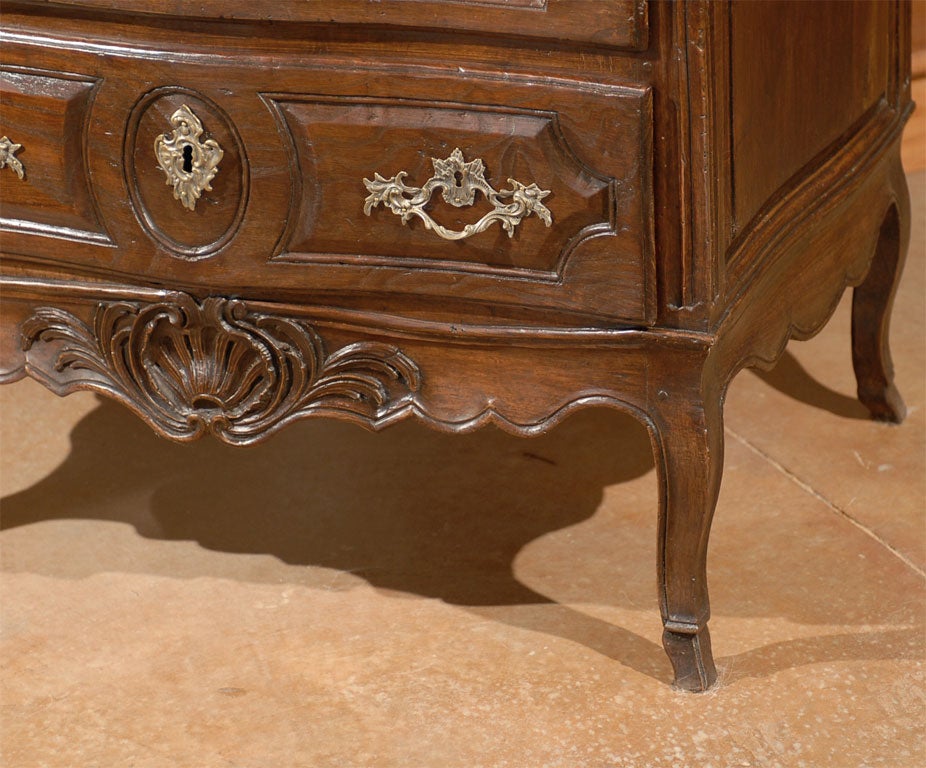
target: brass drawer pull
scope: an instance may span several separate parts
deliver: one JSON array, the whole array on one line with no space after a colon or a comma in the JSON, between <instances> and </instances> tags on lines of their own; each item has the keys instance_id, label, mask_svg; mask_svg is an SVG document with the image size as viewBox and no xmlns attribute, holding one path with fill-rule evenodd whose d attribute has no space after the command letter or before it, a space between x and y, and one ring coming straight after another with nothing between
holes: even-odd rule
<instances>
[{"instance_id":1,"label":"brass drawer pull","mask_svg":"<svg viewBox=\"0 0 926 768\"><path fill-rule=\"evenodd\" d=\"M224 153L214 139L200 140L203 130L202 123L187 106L183 105L172 114L170 122L174 129L170 135L165 133L155 138L154 149L159 164L167 177L166 184L172 185L174 198L181 201L184 207L192 211L203 192L212 190L210 183L218 171L218 164Z\"/></svg>"},{"instance_id":2,"label":"brass drawer pull","mask_svg":"<svg viewBox=\"0 0 926 768\"><path fill-rule=\"evenodd\" d=\"M0 140L0 168L9 167L15 172L20 179L23 179L25 170L21 161L14 156L17 151L22 148L22 145L11 141L7 136L3 136Z\"/></svg>"},{"instance_id":3,"label":"brass drawer pull","mask_svg":"<svg viewBox=\"0 0 926 768\"><path fill-rule=\"evenodd\" d=\"M539 189L536 183L525 185L513 179L507 179L513 189L497 191L486 181L484 163L480 158L466 163L458 147L444 160L432 158L435 174L421 188L405 186L403 179L408 175L404 170L387 179L375 172L373 181L364 178L364 183L370 194L365 200L364 213L369 216L373 208L381 204L400 217L404 225L413 217L421 219L427 229L448 240L460 240L488 229L494 222L498 222L511 238L516 226L526 217L534 213L549 227L552 222L551 212L541 202L551 191ZM424 209L434 191L440 189L446 202L456 207L472 206L477 191L482 192L494 209L473 224L469 224L459 231L448 229L435 222Z\"/></svg>"}]
</instances>

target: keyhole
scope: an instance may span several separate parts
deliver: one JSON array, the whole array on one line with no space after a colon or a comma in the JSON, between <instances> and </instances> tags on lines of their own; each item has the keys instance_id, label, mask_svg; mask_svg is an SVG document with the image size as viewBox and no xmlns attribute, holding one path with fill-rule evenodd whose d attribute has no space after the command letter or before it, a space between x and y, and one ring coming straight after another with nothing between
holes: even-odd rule
<instances>
[{"instance_id":1,"label":"keyhole","mask_svg":"<svg viewBox=\"0 0 926 768\"><path fill-rule=\"evenodd\" d=\"M464 178L462 171L456 171L454 174L454 179L457 187L463 186L462 185Z\"/></svg>"},{"instance_id":2,"label":"keyhole","mask_svg":"<svg viewBox=\"0 0 926 768\"><path fill-rule=\"evenodd\" d=\"M190 173L192 172L193 160L192 156L193 154L192 146L186 144L183 148L183 172Z\"/></svg>"}]
</instances>

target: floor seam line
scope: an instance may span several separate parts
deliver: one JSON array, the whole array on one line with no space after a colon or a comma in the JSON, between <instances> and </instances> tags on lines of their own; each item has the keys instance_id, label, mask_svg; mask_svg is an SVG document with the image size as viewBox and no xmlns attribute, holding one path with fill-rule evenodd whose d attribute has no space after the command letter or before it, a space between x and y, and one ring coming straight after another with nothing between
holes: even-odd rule
<instances>
[{"instance_id":1,"label":"floor seam line","mask_svg":"<svg viewBox=\"0 0 926 768\"><path fill-rule=\"evenodd\" d=\"M833 512L847 521L886 549L926 581L926 572L915 563L868 527L848 513L796 475L786 467L729 427L725 425L724 430L749 450L765 460L801 489L824 504Z\"/></svg>"}]
</instances>

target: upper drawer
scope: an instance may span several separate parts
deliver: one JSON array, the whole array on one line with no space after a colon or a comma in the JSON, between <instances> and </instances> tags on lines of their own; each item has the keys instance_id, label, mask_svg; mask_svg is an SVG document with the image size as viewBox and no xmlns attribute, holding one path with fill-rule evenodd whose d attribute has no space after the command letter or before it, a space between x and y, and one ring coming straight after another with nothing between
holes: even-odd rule
<instances>
[{"instance_id":1,"label":"upper drawer","mask_svg":"<svg viewBox=\"0 0 926 768\"><path fill-rule=\"evenodd\" d=\"M137 0L57 0L57 5L70 5L138 14L143 5L144 13L181 18L345 24L452 32L465 32L581 43L631 50L644 50L648 42L647 0L466 0L298 0L257 1L253 0L148 0L142 4Z\"/></svg>"}]
</instances>

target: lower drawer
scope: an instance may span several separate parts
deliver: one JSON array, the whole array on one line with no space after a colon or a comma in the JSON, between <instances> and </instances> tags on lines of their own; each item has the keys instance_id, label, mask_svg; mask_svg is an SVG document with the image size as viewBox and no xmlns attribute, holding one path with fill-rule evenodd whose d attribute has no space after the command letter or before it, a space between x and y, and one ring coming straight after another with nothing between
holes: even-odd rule
<instances>
[{"instance_id":1,"label":"lower drawer","mask_svg":"<svg viewBox=\"0 0 926 768\"><path fill-rule=\"evenodd\" d=\"M4 46L3 88L16 82L18 100L45 98L47 107L60 110L54 130L0 118L0 132L16 132L22 158L51 155L59 140L69 173L31 173L23 180L4 179L21 192L3 208L4 251L170 285L268 297L309 293L362 301L407 296L425 304L457 300L500 306L582 313L638 325L651 322L654 314L651 175L652 102L648 88L355 60L243 59L205 51L200 55L111 47L104 56L78 43L69 49L14 39ZM61 77L63 98L48 100L48 72L85 72ZM41 194L58 200L55 206L40 201Z\"/></svg>"}]
</instances>

